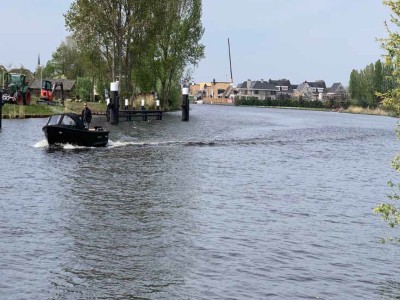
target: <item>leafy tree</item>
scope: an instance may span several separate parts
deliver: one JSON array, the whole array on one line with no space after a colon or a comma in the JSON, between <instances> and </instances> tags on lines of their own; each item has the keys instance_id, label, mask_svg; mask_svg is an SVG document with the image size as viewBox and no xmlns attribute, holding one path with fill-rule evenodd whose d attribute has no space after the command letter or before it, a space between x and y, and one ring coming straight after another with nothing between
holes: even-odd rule
<instances>
[{"instance_id":1,"label":"leafy tree","mask_svg":"<svg viewBox=\"0 0 400 300\"><path fill-rule=\"evenodd\" d=\"M374 64L370 63L363 71L364 78L363 82L364 98L366 99L369 106L373 105L375 97L375 92L374 75L375 73Z\"/></svg>"},{"instance_id":2,"label":"leafy tree","mask_svg":"<svg viewBox=\"0 0 400 300\"><path fill-rule=\"evenodd\" d=\"M390 66L391 73L390 77L394 86L393 88L381 94L384 99L384 103L386 106L396 110L399 115L400 109L400 90L399 86L400 62L400 34L396 31L390 30L386 22L385 25L389 37L380 39L382 48L386 50L385 59L386 65ZM400 224L400 208L396 205L396 201L400 200L400 196L397 190L400 189L400 184L395 184L389 181L389 185L396 190L388 198L393 202L389 203L382 203L374 208L374 212L381 215L382 219L388 223L393 228ZM384 0L383 4L387 6L392 10L391 19L391 23L398 28L400 27L400 2L393 0ZM400 173L400 154L392 160L392 167ZM400 139L400 134L399 127L397 131L397 134Z\"/></svg>"},{"instance_id":3,"label":"leafy tree","mask_svg":"<svg viewBox=\"0 0 400 300\"><path fill-rule=\"evenodd\" d=\"M382 63L379 59L375 64L374 67L374 76L373 80L374 86L375 95L374 100L374 106L378 105L381 99L380 94L382 94L384 86L384 71Z\"/></svg>"},{"instance_id":4,"label":"leafy tree","mask_svg":"<svg viewBox=\"0 0 400 300\"><path fill-rule=\"evenodd\" d=\"M52 55L52 59L48 62L43 70L43 77L64 78L69 78L73 79L84 75L84 66L82 62L82 56L75 40L71 37L67 37L65 41L61 43L61 44L57 49Z\"/></svg>"},{"instance_id":5,"label":"leafy tree","mask_svg":"<svg viewBox=\"0 0 400 300\"><path fill-rule=\"evenodd\" d=\"M72 4L65 16L66 25L78 42L86 47L86 53L91 52L93 56L89 59L94 65L103 60L108 70L108 78L113 81L120 80L121 91L123 88L125 94L129 94L131 90L130 80L131 76L131 70L134 64L133 57L131 54L138 37L141 33L146 35L147 29L147 20L151 12L150 7L156 0L139 1L127 0L76 0Z\"/></svg>"},{"instance_id":6,"label":"leafy tree","mask_svg":"<svg viewBox=\"0 0 400 300\"><path fill-rule=\"evenodd\" d=\"M373 78L374 86L374 90L375 92L382 93L383 91L384 75L383 70L383 66L381 61L379 60L375 62L374 69L374 80Z\"/></svg>"},{"instance_id":7,"label":"leafy tree","mask_svg":"<svg viewBox=\"0 0 400 300\"><path fill-rule=\"evenodd\" d=\"M352 99L356 100L355 103L364 107L370 106L375 107L377 106L380 99L380 94L385 90L385 86L388 86L387 80L389 80L385 74L385 68L379 59L375 64L371 64L367 65L364 69L359 71L353 69L350 75L349 90Z\"/></svg>"},{"instance_id":8,"label":"leafy tree","mask_svg":"<svg viewBox=\"0 0 400 300\"><path fill-rule=\"evenodd\" d=\"M93 91L93 87L92 83L89 78L85 77L79 77L77 78L76 89L78 91L76 91L78 98L84 101L89 101L91 97L91 91Z\"/></svg>"},{"instance_id":9,"label":"leafy tree","mask_svg":"<svg viewBox=\"0 0 400 300\"><path fill-rule=\"evenodd\" d=\"M157 71L157 75L161 85L162 106L166 106L173 82L179 80L188 64L195 65L204 55L204 46L199 43L204 31L201 22L201 17L202 11L201 4L201 0L171 0L167 1L160 1L157 6L156 10L159 17L159 24L160 34L156 37L158 38L155 57L154 58L154 67Z\"/></svg>"},{"instance_id":10,"label":"leafy tree","mask_svg":"<svg viewBox=\"0 0 400 300\"><path fill-rule=\"evenodd\" d=\"M394 29L399 28L400 26L400 2L392 0L384 0L383 4L389 7L392 11L391 15L390 20L394 28L393 30L389 28L388 24L385 21L385 26L388 36L389 37L378 39L381 43L381 47L386 50L385 59L385 64L390 68L392 72L390 76L391 80L392 80L393 88L385 92L380 95L384 98L384 105L390 109L394 110L398 114L400 114L400 91L399 87L400 79L400 34Z\"/></svg>"},{"instance_id":11,"label":"leafy tree","mask_svg":"<svg viewBox=\"0 0 400 300\"><path fill-rule=\"evenodd\" d=\"M146 91L155 90L160 81L163 108L168 107L167 99L171 96L172 86L179 82L185 68L190 64L196 64L199 59L203 57L204 47L199 43L204 30L201 24L201 0L169 0L165 1L151 0L75 0L65 16L66 25L80 45L79 49L84 53L90 68L94 69L98 66L107 66L107 75L102 68L103 79L106 74L109 80L120 80L121 98L130 96L138 91Z\"/></svg>"},{"instance_id":12,"label":"leafy tree","mask_svg":"<svg viewBox=\"0 0 400 300\"><path fill-rule=\"evenodd\" d=\"M349 91L352 98L355 99L359 97L359 82L358 78L359 76L358 71L353 69L350 75L349 86Z\"/></svg>"}]
</instances>

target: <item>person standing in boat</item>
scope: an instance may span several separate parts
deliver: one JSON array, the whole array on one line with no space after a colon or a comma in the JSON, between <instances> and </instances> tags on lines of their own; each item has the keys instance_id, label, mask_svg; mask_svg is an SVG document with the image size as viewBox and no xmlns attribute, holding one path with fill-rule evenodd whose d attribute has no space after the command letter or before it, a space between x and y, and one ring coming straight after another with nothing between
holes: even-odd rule
<instances>
[{"instance_id":1,"label":"person standing in boat","mask_svg":"<svg viewBox=\"0 0 400 300\"><path fill-rule=\"evenodd\" d=\"M89 125L92 119L92 113L90 109L88 107L86 101L84 104L84 107L82 111L81 116L83 122L86 128L89 129Z\"/></svg>"}]
</instances>

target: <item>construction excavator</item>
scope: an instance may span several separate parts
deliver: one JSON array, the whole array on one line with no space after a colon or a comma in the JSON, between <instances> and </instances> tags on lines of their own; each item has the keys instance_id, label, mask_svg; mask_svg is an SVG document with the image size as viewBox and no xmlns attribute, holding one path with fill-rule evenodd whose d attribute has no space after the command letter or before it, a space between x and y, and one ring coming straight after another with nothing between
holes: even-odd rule
<instances>
[{"instance_id":1,"label":"construction excavator","mask_svg":"<svg viewBox=\"0 0 400 300\"><path fill-rule=\"evenodd\" d=\"M52 83L51 81L47 80L42 80L42 84L40 94L40 103L42 103L50 105L55 105L55 101L54 103L56 89L59 87L61 91L61 105L64 105L64 95L63 84L61 81Z\"/></svg>"}]
</instances>

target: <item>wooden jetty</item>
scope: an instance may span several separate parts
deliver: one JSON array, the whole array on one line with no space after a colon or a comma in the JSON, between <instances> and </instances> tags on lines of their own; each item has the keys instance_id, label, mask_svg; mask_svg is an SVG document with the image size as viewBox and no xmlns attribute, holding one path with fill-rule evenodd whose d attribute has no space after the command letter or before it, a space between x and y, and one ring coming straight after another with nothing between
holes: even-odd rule
<instances>
[{"instance_id":1,"label":"wooden jetty","mask_svg":"<svg viewBox=\"0 0 400 300\"><path fill-rule=\"evenodd\" d=\"M143 121L148 121L149 116L150 117L155 117L156 120L162 120L163 111L159 110L119 110L119 119L126 118L126 121L130 121L134 118L137 117L142 118ZM109 112L92 112L93 115L103 115L107 116Z\"/></svg>"}]
</instances>

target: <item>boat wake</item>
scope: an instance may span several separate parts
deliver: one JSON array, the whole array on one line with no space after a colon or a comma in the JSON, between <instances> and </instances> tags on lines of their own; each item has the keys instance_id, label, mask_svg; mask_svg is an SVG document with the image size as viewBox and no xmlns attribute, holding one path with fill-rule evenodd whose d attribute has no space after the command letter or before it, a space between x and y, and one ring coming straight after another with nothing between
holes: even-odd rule
<instances>
[{"instance_id":1,"label":"boat wake","mask_svg":"<svg viewBox=\"0 0 400 300\"><path fill-rule=\"evenodd\" d=\"M34 148L45 148L49 146L49 145L46 139L45 139L41 141L40 141L33 145Z\"/></svg>"},{"instance_id":2,"label":"boat wake","mask_svg":"<svg viewBox=\"0 0 400 300\"><path fill-rule=\"evenodd\" d=\"M221 140L199 141L115 141L109 140L108 144L102 149L110 149L130 146L135 147L165 147L172 146L195 147L204 147L221 146L225 146L231 144L253 144L258 142L253 139L249 140L240 140L235 139L231 140ZM69 144L56 144L50 146L46 140L42 140L33 145L34 148L44 148L48 149L50 148L67 150L84 149L101 149L98 147L94 147L80 146Z\"/></svg>"},{"instance_id":3,"label":"boat wake","mask_svg":"<svg viewBox=\"0 0 400 300\"><path fill-rule=\"evenodd\" d=\"M49 148L56 149L70 150L83 149L93 149L97 147L77 146L79 145L67 144L59 144L49 145L47 141L48 140L42 140L33 145L34 148L38 148L51 149Z\"/></svg>"}]
</instances>

